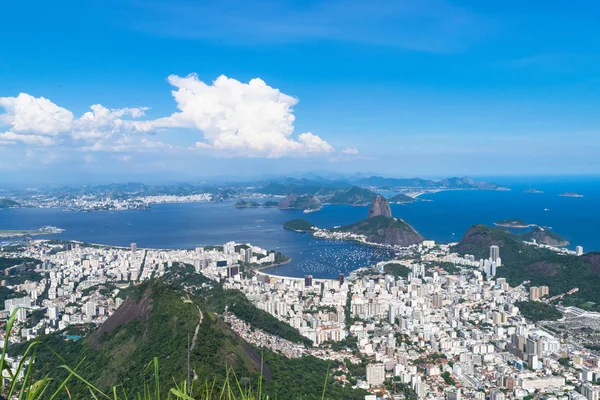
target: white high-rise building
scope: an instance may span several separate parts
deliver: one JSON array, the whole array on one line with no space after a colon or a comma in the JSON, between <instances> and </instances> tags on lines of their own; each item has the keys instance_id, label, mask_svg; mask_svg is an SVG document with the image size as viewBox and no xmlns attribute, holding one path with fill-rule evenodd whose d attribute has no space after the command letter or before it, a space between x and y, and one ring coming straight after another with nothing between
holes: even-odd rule
<instances>
[{"instance_id":1,"label":"white high-rise building","mask_svg":"<svg viewBox=\"0 0 600 400\"><path fill-rule=\"evenodd\" d=\"M583 255L583 247L581 246L576 246L576 255L579 256Z\"/></svg>"},{"instance_id":2,"label":"white high-rise building","mask_svg":"<svg viewBox=\"0 0 600 400\"><path fill-rule=\"evenodd\" d=\"M491 245L493 246L490 246L490 259L493 263L494 262L500 257L499 250L499 246L495 245Z\"/></svg>"},{"instance_id":3,"label":"white high-rise building","mask_svg":"<svg viewBox=\"0 0 600 400\"><path fill-rule=\"evenodd\" d=\"M368 364L366 370L367 383L372 386L377 386L383 384L385 380L385 369L384 364Z\"/></svg>"}]
</instances>

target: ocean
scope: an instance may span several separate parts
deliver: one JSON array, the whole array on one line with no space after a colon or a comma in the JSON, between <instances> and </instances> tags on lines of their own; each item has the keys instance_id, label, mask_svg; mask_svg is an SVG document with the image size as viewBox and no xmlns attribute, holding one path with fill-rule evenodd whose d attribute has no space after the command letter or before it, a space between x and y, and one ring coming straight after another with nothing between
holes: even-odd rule
<instances>
[{"instance_id":1,"label":"ocean","mask_svg":"<svg viewBox=\"0 0 600 400\"><path fill-rule=\"evenodd\" d=\"M363 266L370 265L390 257L390 251L371 248L353 243L318 240L307 235L283 230L282 223L295 218L304 218L321 227L330 227L352 223L366 217L368 207L325 205L321 211L305 214L300 211L271 209L237 209L233 207L234 200L221 203L158 204L146 211L67 212L56 209L10 209L0 211L0 229L33 229L46 225L53 225L66 230L63 234L42 236L45 238L74 240L111 245L127 246L134 241L140 247L172 249L221 244L230 241L249 243L284 253L292 258L291 263L265 270L270 273L298 277L311 274L316 278L333 278ZM548 227L571 242L570 248L580 245L587 251L600 251L600 211L600 179L547 178L543 180L496 182L510 187L512 191L446 191L422 195L416 203L404 205L391 205L394 216L402 218L415 227L424 237L441 242L456 242L470 226L479 223L489 224L502 219L516 218ZM559 197L558 194L569 191L584 194L582 198ZM543 190L543 194L523 193L527 188Z\"/></svg>"}]
</instances>

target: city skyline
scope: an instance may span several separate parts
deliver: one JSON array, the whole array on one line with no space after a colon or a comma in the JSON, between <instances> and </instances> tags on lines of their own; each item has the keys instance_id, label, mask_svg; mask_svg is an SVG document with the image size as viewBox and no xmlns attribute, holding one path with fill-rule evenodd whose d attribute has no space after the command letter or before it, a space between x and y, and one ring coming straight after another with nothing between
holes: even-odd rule
<instances>
[{"instance_id":1,"label":"city skyline","mask_svg":"<svg viewBox=\"0 0 600 400\"><path fill-rule=\"evenodd\" d=\"M374 2L344 2L255 2L251 8L238 1L196 4L184 1L139 4L132 1L78 2L60 9L36 1L34 5L8 4L6 15L14 16L0 27L5 37L21 31L2 48L0 96L0 168L5 172L0 183L33 182L72 183L135 180L187 180L218 176L285 174L319 170L341 173L369 172L393 177L420 177L524 175L595 175L599 169L596 100L599 27L590 22L600 9L594 4L545 3L543 9L534 5L486 4L470 1Z\"/></svg>"}]
</instances>

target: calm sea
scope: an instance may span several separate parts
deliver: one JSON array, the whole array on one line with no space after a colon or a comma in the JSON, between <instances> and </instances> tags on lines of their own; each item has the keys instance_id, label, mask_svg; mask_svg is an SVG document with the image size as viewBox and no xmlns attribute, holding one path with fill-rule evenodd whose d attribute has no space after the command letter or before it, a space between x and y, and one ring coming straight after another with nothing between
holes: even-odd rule
<instances>
[{"instance_id":1,"label":"calm sea","mask_svg":"<svg viewBox=\"0 0 600 400\"><path fill-rule=\"evenodd\" d=\"M283 230L281 226L286 220L303 217L321 227L330 227L352 223L366 217L367 207L336 206L330 205L317 212L307 214L297 211L270 209L235 209L232 202L218 203L199 203L155 205L147 211L91 212L66 212L55 209L13 209L0 211L0 229L31 229L50 224L67 230L63 234L44 237L126 246L135 241L140 247L163 248L190 248L204 245L224 243L228 241L247 242L269 249L277 250L291 257L293 262L267 271L276 274L300 277L310 273L317 278L335 278L341 273L346 274L354 269L377 262L389 256L388 252L355 244L317 240L306 235ZM559 179L501 182L514 190L506 192L488 191L448 191L421 196L422 201L407 205L391 205L394 215L402 218L411 224L425 237L441 242L458 241L468 227L477 223L489 224L501 219L515 218L550 227L571 242L571 247L582 245L585 251L600 251L600 179ZM568 191L582 193L584 198L561 197L557 194ZM543 190L543 194L523 193L527 187Z\"/></svg>"}]
</instances>

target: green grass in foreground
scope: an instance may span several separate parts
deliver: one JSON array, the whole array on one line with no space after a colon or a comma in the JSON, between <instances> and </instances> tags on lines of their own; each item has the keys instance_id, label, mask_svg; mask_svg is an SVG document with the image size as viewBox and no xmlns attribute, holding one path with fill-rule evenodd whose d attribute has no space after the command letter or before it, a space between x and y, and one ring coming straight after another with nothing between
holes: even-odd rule
<instances>
[{"instance_id":1,"label":"green grass in foreground","mask_svg":"<svg viewBox=\"0 0 600 400\"><path fill-rule=\"evenodd\" d=\"M70 384L84 385L87 394L84 398L94 399L123 400L133 399L144 400L270 400L269 396L263 393L262 370L256 388L242 384L232 369L227 368L224 384L217 384L216 380L211 382L206 381L198 386L192 381L191 385L185 381L178 383L174 381L167 389L161 387L159 369L159 361L156 357L147 365L144 371L146 378L141 392L130 394L123 386L113 386L109 392L102 391L77 372L84 360L76 366L61 365L58 369L69 374L59 382L54 382L54 373L48 373L40 379L34 379L36 354L40 343L39 337L29 344L19 363L15 369L11 369L7 361L7 350L15 321L17 310L7 320L5 337L0 362L2 366L2 374L9 378L4 380L1 392L7 399L30 400L78 399L83 398L78 396L74 397L69 389ZM324 378L321 400L325 398L329 372Z\"/></svg>"}]
</instances>

